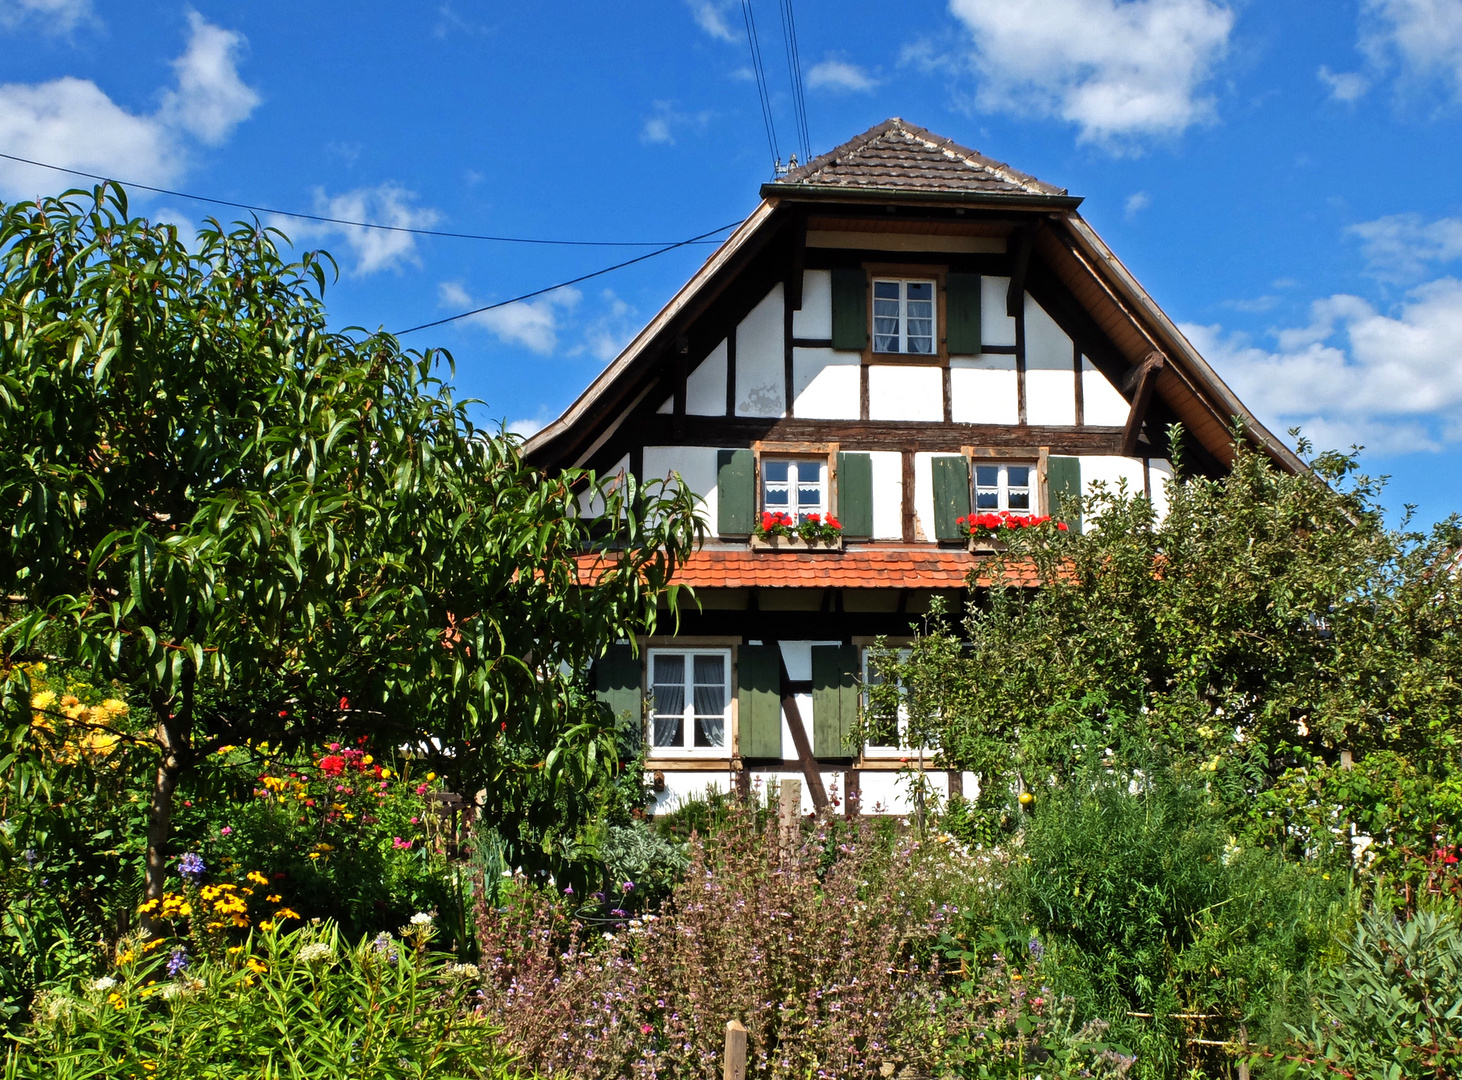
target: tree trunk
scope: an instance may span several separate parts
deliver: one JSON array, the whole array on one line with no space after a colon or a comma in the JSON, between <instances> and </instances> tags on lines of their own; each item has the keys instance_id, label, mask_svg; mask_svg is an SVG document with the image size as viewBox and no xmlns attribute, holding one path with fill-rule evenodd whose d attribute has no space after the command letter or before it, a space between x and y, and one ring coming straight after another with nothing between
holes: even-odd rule
<instances>
[{"instance_id":1,"label":"tree trunk","mask_svg":"<svg viewBox=\"0 0 1462 1080\"><path fill-rule=\"evenodd\" d=\"M170 836L175 794L183 772L189 763L191 747L185 720L171 711L175 704L171 699L155 700L154 707L157 717L156 736L162 752L155 779L148 817L145 869L145 900L161 900L167 873L167 847ZM154 920L150 918L144 920L144 928L151 932Z\"/></svg>"}]
</instances>

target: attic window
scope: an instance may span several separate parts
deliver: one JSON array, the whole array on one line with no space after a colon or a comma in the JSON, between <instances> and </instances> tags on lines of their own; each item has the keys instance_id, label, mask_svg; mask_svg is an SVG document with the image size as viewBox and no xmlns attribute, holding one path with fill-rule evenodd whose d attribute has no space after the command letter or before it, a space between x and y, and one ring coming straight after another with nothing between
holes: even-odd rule
<instances>
[{"instance_id":1,"label":"attic window","mask_svg":"<svg viewBox=\"0 0 1462 1080\"><path fill-rule=\"evenodd\" d=\"M975 466L975 509L977 513L1004 511L1029 514L1033 509L1032 494L1032 479L1036 469L1030 464L1003 463L999 464L980 464Z\"/></svg>"},{"instance_id":2,"label":"attic window","mask_svg":"<svg viewBox=\"0 0 1462 1080\"><path fill-rule=\"evenodd\" d=\"M931 280L885 279L876 278L873 282L873 352L932 356L936 352L935 301L935 282Z\"/></svg>"},{"instance_id":3,"label":"attic window","mask_svg":"<svg viewBox=\"0 0 1462 1080\"><path fill-rule=\"evenodd\" d=\"M762 459L762 508L764 512L785 513L801 523L812 514L825 515L828 511L827 459L813 459L767 458Z\"/></svg>"}]
</instances>

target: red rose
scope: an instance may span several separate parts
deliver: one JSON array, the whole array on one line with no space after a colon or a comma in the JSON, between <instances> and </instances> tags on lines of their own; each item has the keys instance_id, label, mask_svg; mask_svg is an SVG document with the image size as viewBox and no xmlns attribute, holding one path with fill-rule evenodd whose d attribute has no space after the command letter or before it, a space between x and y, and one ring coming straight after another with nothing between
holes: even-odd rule
<instances>
[{"instance_id":1,"label":"red rose","mask_svg":"<svg viewBox=\"0 0 1462 1080\"><path fill-rule=\"evenodd\" d=\"M344 758L338 755L328 755L320 760L319 765L323 773L332 776L338 776L343 772L346 763Z\"/></svg>"}]
</instances>

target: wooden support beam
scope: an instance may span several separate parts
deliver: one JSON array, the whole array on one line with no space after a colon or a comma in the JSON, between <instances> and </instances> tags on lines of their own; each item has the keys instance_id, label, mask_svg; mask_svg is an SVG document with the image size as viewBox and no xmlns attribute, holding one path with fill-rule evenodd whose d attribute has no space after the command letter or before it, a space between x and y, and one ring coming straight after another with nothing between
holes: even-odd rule
<instances>
[{"instance_id":1,"label":"wooden support beam","mask_svg":"<svg viewBox=\"0 0 1462 1080\"><path fill-rule=\"evenodd\" d=\"M1035 236L1035 228L1027 227L1021 229L1011 237L1013 261L1012 273L1007 294L1006 315L1013 318L1023 311L1023 300L1026 278Z\"/></svg>"},{"instance_id":2,"label":"wooden support beam","mask_svg":"<svg viewBox=\"0 0 1462 1080\"><path fill-rule=\"evenodd\" d=\"M773 640L767 640L767 644L777 648L779 661L782 709L786 715L799 763L802 769L814 807L820 812L828 807L828 798L822 783L806 728L802 722L795 695L790 688L791 681L779 643Z\"/></svg>"},{"instance_id":3,"label":"wooden support beam","mask_svg":"<svg viewBox=\"0 0 1462 1080\"><path fill-rule=\"evenodd\" d=\"M1164 357L1160 352L1154 351L1148 354L1133 376L1134 388L1131 406L1122 437L1122 456L1135 456L1138 439L1147 413L1157 372L1164 366Z\"/></svg>"},{"instance_id":4,"label":"wooden support beam","mask_svg":"<svg viewBox=\"0 0 1462 1080\"><path fill-rule=\"evenodd\" d=\"M685 335L680 335L675 339L672 357L673 383L673 414L672 431L677 440L684 437L686 408L689 342Z\"/></svg>"},{"instance_id":5,"label":"wooden support beam","mask_svg":"<svg viewBox=\"0 0 1462 1080\"><path fill-rule=\"evenodd\" d=\"M802 309L804 273L806 258L807 218L799 215L792 227L792 248L789 274L786 284L786 306L791 311L798 311Z\"/></svg>"}]
</instances>

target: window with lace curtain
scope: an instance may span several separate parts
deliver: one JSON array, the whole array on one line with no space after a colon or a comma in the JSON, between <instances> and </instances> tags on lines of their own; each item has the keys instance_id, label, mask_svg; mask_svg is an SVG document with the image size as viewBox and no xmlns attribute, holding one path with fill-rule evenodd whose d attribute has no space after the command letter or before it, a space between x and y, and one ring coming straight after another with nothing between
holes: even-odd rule
<instances>
[{"instance_id":1,"label":"window with lace curtain","mask_svg":"<svg viewBox=\"0 0 1462 1080\"><path fill-rule=\"evenodd\" d=\"M729 751L731 654L729 649L651 649L648 654L652 700L649 727L652 752L721 754Z\"/></svg>"}]
</instances>

